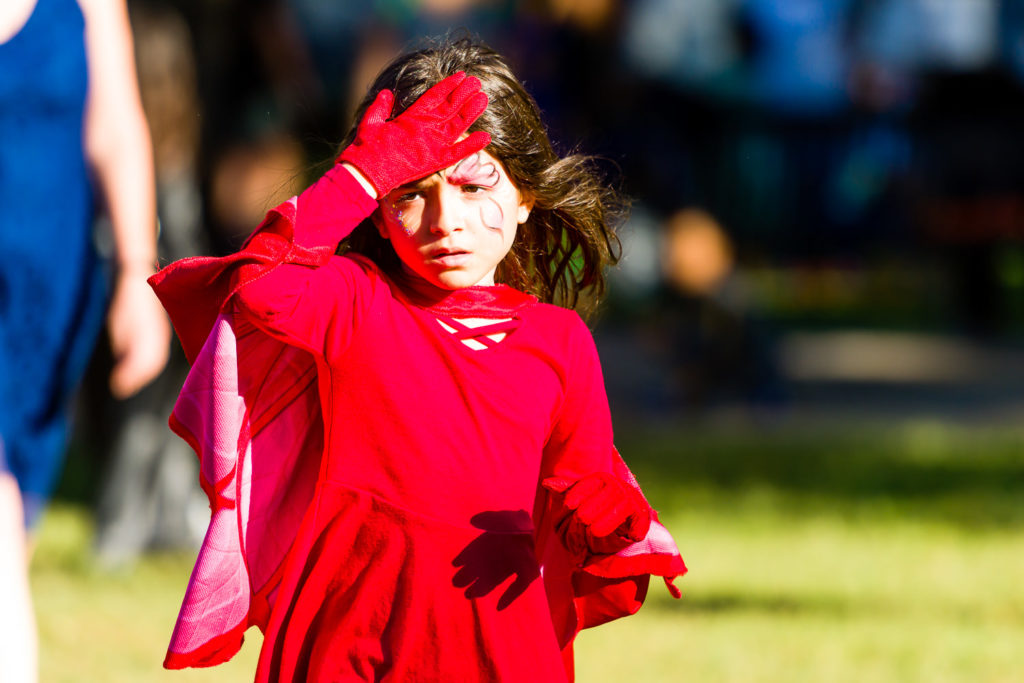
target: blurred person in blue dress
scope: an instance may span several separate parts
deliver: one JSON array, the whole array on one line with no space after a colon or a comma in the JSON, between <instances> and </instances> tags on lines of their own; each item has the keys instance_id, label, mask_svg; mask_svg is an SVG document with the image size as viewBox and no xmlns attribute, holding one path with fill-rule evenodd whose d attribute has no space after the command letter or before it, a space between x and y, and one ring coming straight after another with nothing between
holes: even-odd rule
<instances>
[{"instance_id":1,"label":"blurred person in blue dress","mask_svg":"<svg viewBox=\"0 0 1024 683\"><path fill-rule=\"evenodd\" d=\"M123 3L106 0L5 0L0 5L0 227L0 605L0 681L15 683L37 680L37 642L27 574L31 535L59 474L66 438L70 402L105 316L115 362L110 377L111 392L120 397L132 396L164 367L169 349L169 325L146 282L156 265L156 229L152 159L148 130L139 101L127 14ZM112 250L110 264L103 263L94 250L92 230L95 209L101 209L109 216Z\"/></svg>"}]
</instances>

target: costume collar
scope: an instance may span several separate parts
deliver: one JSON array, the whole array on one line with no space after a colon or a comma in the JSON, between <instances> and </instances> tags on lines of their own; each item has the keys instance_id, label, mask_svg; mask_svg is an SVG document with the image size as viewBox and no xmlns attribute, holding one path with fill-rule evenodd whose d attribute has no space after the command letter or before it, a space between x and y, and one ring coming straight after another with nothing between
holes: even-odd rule
<instances>
[{"instance_id":1,"label":"costume collar","mask_svg":"<svg viewBox=\"0 0 1024 683\"><path fill-rule=\"evenodd\" d=\"M439 288L418 277L403 272L385 275L391 282L396 295L414 305L436 315L453 317L500 318L514 317L520 309L538 302L536 297L502 284L487 286L476 286L453 290Z\"/></svg>"}]
</instances>

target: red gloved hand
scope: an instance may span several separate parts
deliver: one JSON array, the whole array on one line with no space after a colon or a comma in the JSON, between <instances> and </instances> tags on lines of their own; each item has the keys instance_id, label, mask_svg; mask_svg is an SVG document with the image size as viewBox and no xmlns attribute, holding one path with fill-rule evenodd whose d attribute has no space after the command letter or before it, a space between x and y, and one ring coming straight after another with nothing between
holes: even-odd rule
<instances>
[{"instance_id":1,"label":"red gloved hand","mask_svg":"<svg viewBox=\"0 0 1024 683\"><path fill-rule=\"evenodd\" d=\"M386 89L380 91L359 124L354 141L336 159L350 163L365 175L381 197L400 185L419 179L450 166L487 146L491 135L482 131L475 132L460 142L455 142L485 110L488 101L477 78L458 72L437 83L394 119L388 120L394 103L394 94Z\"/></svg>"},{"instance_id":2,"label":"red gloved hand","mask_svg":"<svg viewBox=\"0 0 1024 683\"><path fill-rule=\"evenodd\" d=\"M556 529L561 535L567 549L574 554L612 554L645 537L649 529L651 521L650 507L638 491L618 478L603 472L597 472L584 477L567 487L564 481L554 478L544 480L543 485L551 491L564 492L563 505L568 513L556 523Z\"/></svg>"}]
</instances>

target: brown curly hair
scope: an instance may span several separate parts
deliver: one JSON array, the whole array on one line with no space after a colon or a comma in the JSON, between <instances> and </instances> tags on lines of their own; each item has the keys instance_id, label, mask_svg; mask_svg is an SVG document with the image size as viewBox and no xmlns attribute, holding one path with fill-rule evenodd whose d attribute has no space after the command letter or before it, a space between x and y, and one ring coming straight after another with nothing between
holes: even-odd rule
<instances>
[{"instance_id":1,"label":"brown curly hair","mask_svg":"<svg viewBox=\"0 0 1024 683\"><path fill-rule=\"evenodd\" d=\"M487 109L468 130L489 132L492 140L486 151L501 161L518 190L535 201L529 218L519 229L510 252L497 267L495 280L537 296L540 301L571 307L585 314L592 312L606 289L604 269L618 261L621 247L613 229L624 213L627 203L602 177L593 157L573 153L561 159L554 150L542 122L538 106L512 72L504 58L478 40L463 37L441 41L398 57L377 76L354 115L354 123L359 121L380 90L389 88L395 95L394 117L401 113L433 85L460 70L478 78L489 99ZM341 247L367 255L387 271L399 265L393 249L366 220ZM339 149L343 149L355 138L355 123Z\"/></svg>"}]
</instances>

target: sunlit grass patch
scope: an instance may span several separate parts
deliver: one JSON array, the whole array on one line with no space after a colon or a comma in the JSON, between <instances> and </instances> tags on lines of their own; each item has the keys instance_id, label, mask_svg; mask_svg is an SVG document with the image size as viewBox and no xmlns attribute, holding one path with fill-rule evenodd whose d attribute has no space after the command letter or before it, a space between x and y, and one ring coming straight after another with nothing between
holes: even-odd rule
<instances>
[{"instance_id":1,"label":"sunlit grass patch","mask_svg":"<svg viewBox=\"0 0 1024 683\"><path fill-rule=\"evenodd\" d=\"M999 531L978 534L933 524L849 523L837 519L777 520L773 527L762 518L747 521L740 515L721 520L666 519L678 537L691 571L682 581L683 599L672 602L653 581L651 598L638 615L581 634L577 658L581 681L851 681L1013 681L1024 669L1024 594L1017 577L1024 575L1024 539Z\"/></svg>"}]
</instances>

